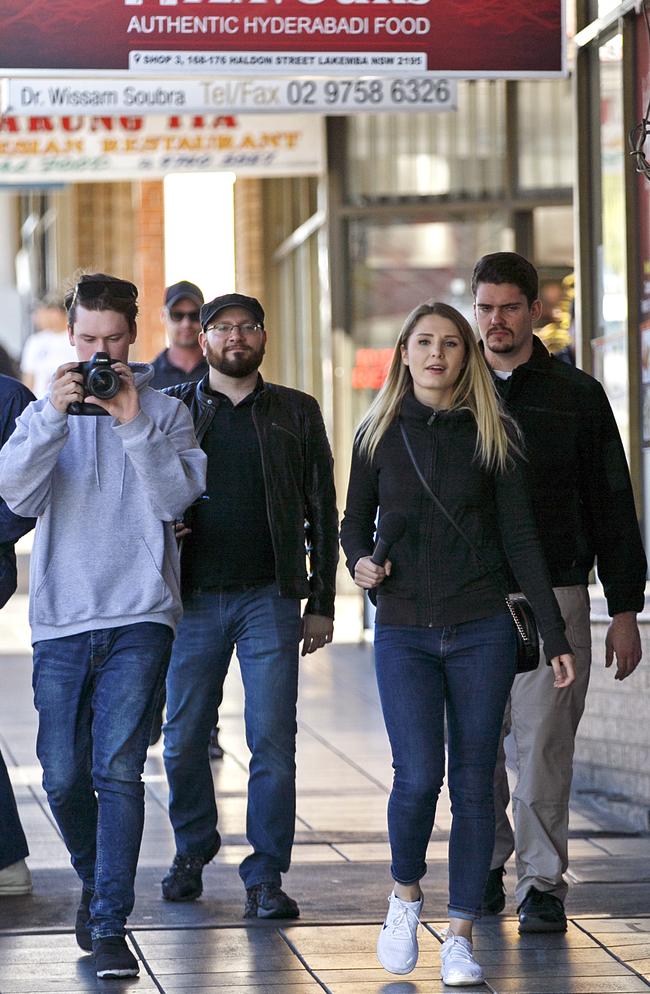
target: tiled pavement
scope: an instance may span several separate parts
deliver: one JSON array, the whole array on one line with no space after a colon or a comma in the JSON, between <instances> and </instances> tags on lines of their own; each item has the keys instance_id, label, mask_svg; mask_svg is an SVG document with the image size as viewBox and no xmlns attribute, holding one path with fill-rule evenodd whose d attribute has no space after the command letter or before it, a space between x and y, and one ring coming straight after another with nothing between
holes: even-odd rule
<instances>
[{"instance_id":1,"label":"tiled pavement","mask_svg":"<svg viewBox=\"0 0 650 994\"><path fill-rule=\"evenodd\" d=\"M24 598L18 597L0 615L0 744L12 774L22 818L30 842L34 892L30 897L0 900L0 994L69 994L98 990L198 994L430 994L445 990L439 978L438 938L446 906L446 850L449 824L448 799L443 795L429 853L429 872L425 880L425 926L420 930L420 964L408 978L394 978L379 967L374 952L378 923L382 920L389 884L385 822L390 762L373 679L371 649L341 642L302 662L298 762L298 823L293 865L284 885L301 905L301 919L295 923L242 923L243 892L236 867L246 849L244 822L247 753L241 721L241 697L235 664L219 719L227 757L213 766L225 845L204 874L205 890L201 901L185 905L167 904L160 899L159 881L173 855L160 746L152 748L146 771L146 824L129 939L144 964L138 981L96 981L91 958L80 954L70 930L78 897L78 884L45 802L34 752L35 719L30 695L30 669ZM475 932L478 957L488 976L488 986L466 989L508 994L583 994L646 991L650 986L650 837L624 833L617 824L596 819L592 813L574 808L571 817L570 924L567 936L518 936L511 898L504 917L483 920Z\"/></svg>"}]
</instances>

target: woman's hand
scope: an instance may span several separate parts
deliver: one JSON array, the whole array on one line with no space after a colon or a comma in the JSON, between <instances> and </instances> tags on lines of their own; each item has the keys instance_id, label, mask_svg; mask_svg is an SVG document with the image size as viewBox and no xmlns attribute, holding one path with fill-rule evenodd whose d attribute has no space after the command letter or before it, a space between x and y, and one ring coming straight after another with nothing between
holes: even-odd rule
<instances>
[{"instance_id":1,"label":"woman's hand","mask_svg":"<svg viewBox=\"0 0 650 994\"><path fill-rule=\"evenodd\" d=\"M392 565L390 560L386 560L383 566L373 563L370 556L366 556L359 559L355 565L354 578L356 584L363 589L372 589L380 585L383 581L391 572Z\"/></svg>"},{"instance_id":2,"label":"woman's hand","mask_svg":"<svg viewBox=\"0 0 650 994\"><path fill-rule=\"evenodd\" d=\"M575 679L575 658L573 654L562 654L550 660L554 675L554 687L558 689L567 687L573 683Z\"/></svg>"}]
</instances>

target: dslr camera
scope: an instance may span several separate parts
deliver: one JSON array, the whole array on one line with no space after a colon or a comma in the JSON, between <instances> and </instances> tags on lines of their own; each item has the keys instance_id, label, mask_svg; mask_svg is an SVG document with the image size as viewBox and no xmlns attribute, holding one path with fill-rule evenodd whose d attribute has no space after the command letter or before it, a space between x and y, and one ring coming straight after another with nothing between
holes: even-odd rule
<instances>
[{"instance_id":1,"label":"dslr camera","mask_svg":"<svg viewBox=\"0 0 650 994\"><path fill-rule=\"evenodd\" d=\"M119 360L111 359L106 352L97 352L87 362L82 362L71 371L81 373L83 377L83 387L85 396L92 396L105 400L115 397L121 388L122 382L118 373L111 367ZM82 415L99 416L109 414L101 407L92 403L78 402L72 402L67 409L68 414L75 415Z\"/></svg>"}]
</instances>

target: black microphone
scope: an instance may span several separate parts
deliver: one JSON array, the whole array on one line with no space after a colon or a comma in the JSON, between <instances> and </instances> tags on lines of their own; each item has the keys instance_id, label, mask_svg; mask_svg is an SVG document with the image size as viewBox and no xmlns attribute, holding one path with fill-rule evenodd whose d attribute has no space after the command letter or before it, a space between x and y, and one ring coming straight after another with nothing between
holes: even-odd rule
<instances>
[{"instance_id":1,"label":"black microphone","mask_svg":"<svg viewBox=\"0 0 650 994\"><path fill-rule=\"evenodd\" d=\"M388 558L391 547L403 536L407 526L407 518L399 512L390 511L382 515L378 524L375 548L371 557L371 563L382 566Z\"/></svg>"}]
</instances>

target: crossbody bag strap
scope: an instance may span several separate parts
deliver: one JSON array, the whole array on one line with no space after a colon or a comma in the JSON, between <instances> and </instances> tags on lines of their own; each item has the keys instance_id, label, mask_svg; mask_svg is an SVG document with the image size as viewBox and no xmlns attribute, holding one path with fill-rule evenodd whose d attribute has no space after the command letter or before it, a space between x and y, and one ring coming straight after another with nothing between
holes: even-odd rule
<instances>
[{"instance_id":1,"label":"crossbody bag strap","mask_svg":"<svg viewBox=\"0 0 650 994\"><path fill-rule=\"evenodd\" d=\"M403 422L399 420L399 425L403 440L408 454L414 469L426 493L433 501L435 505L467 544L480 565L484 567L491 576L503 597L517 629L523 635L521 624L514 610L508 593L496 579L493 574L494 570L490 568L465 532L453 517L428 484L418 464L414 454Z\"/></svg>"}]
</instances>

